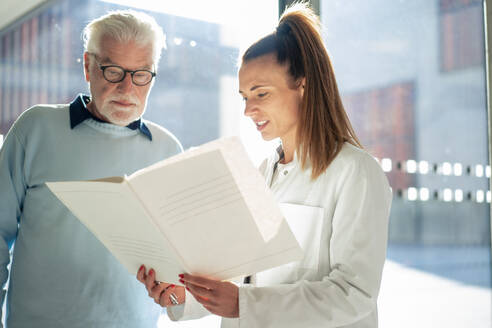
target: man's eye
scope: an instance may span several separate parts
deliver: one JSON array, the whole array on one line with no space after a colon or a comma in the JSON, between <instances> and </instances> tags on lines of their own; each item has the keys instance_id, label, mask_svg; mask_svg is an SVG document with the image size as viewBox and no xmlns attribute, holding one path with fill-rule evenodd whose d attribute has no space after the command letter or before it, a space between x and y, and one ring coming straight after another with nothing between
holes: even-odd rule
<instances>
[{"instance_id":1,"label":"man's eye","mask_svg":"<svg viewBox=\"0 0 492 328\"><path fill-rule=\"evenodd\" d=\"M106 75L107 74L108 74L112 76L117 76L121 75L121 71L116 69L107 69Z\"/></svg>"},{"instance_id":2,"label":"man's eye","mask_svg":"<svg viewBox=\"0 0 492 328\"><path fill-rule=\"evenodd\" d=\"M259 93L258 96L259 97L261 98L267 95L269 93L265 92L263 93Z\"/></svg>"}]
</instances>

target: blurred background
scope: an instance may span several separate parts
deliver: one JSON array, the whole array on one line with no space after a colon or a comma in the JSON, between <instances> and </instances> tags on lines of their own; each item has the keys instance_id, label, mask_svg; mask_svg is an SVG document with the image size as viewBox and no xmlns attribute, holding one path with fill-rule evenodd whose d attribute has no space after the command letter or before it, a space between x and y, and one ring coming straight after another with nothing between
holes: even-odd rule
<instances>
[{"instance_id":1,"label":"blurred background","mask_svg":"<svg viewBox=\"0 0 492 328\"><path fill-rule=\"evenodd\" d=\"M321 17L324 38L333 64L346 109L358 135L366 149L377 158L387 175L393 191L387 258L379 300L380 327L492 327L490 239L490 175L487 103L484 11L489 0L320 0L310 2ZM88 93L82 66L83 44L81 37L83 27L91 20L113 9L132 8L144 11L154 16L167 35L167 48L162 55L157 76L144 117L163 125L178 137L186 149L223 136L240 135L253 162L257 164L272 151L278 141L263 142L252 123L242 117L243 107L237 84L238 58L244 49L260 37L274 30L280 12L291 1L263 0L191 0L169 1L36 0L24 1L3 0L0 4L0 134L5 135L18 116L29 107L41 103L68 103L79 93ZM217 327L219 318L212 316L198 321L172 323L163 315L161 327Z\"/></svg>"}]
</instances>

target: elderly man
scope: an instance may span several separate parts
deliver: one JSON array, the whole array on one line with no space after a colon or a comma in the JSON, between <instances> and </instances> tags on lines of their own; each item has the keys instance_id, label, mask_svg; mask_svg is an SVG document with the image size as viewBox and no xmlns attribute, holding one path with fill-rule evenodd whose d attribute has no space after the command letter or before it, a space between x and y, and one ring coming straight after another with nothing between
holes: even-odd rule
<instances>
[{"instance_id":1,"label":"elderly man","mask_svg":"<svg viewBox=\"0 0 492 328\"><path fill-rule=\"evenodd\" d=\"M8 280L9 251L14 244L7 297L7 311L6 322L8 327L92 327L155 327L161 308L154 304L140 284L69 211L57 199L44 184L48 181L85 180L127 174L182 151L181 145L173 135L157 125L141 119L153 81L164 40L162 29L147 15L132 11L122 11L111 13L93 21L84 30L85 42L84 65L85 77L90 86L90 96L78 95L72 103L65 105L42 105L31 108L22 114L9 132L0 153L0 277L3 284Z\"/></svg>"}]
</instances>

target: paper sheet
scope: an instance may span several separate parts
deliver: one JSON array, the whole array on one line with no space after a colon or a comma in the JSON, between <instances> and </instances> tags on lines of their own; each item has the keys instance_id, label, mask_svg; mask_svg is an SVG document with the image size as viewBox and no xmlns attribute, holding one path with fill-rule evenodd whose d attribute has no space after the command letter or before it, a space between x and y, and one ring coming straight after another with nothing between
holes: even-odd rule
<instances>
[{"instance_id":1,"label":"paper sheet","mask_svg":"<svg viewBox=\"0 0 492 328\"><path fill-rule=\"evenodd\" d=\"M98 181L48 183L49 187L127 268L133 275L142 263L156 270L158 280L176 283L176 275L184 271L218 279L229 279L242 275L247 275L302 258L302 251L259 172L251 164L238 138L227 138L208 143L191 151L180 154L139 171L125 179L112 178Z\"/></svg>"}]
</instances>

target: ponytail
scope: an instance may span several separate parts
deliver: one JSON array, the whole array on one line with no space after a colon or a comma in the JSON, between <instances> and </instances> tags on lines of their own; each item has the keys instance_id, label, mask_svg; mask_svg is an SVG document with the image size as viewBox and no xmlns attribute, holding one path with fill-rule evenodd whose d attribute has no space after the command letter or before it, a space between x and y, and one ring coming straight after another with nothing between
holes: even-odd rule
<instances>
[{"instance_id":1,"label":"ponytail","mask_svg":"<svg viewBox=\"0 0 492 328\"><path fill-rule=\"evenodd\" d=\"M279 64L287 63L289 67L289 74L296 82L305 77L304 93L301 106L297 134L297 151L303 170L311 164L311 178L315 179L322 174L340 151L346 141L358 147L363 148L356 136L343 106L339 93L331 61L325 48L320 31L321 24L317 15L304 3L295 3L284 12L275 31L255 43L247 49L242 58L243 63L266 54L275 53Z\"/></svg>"}]
</instances>

